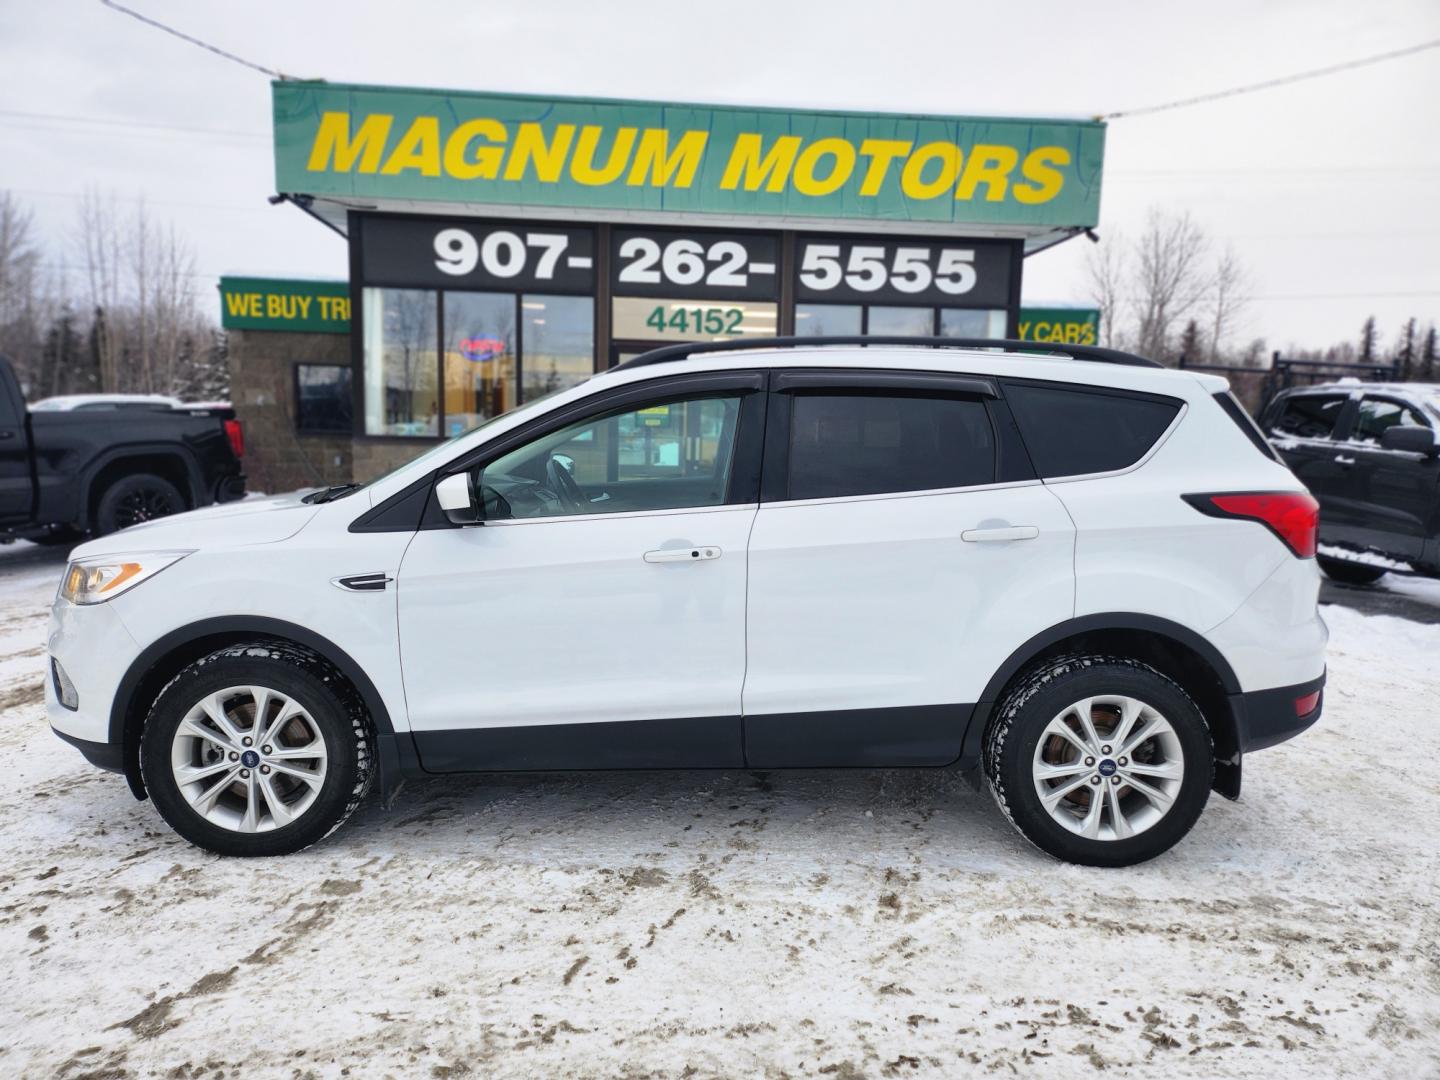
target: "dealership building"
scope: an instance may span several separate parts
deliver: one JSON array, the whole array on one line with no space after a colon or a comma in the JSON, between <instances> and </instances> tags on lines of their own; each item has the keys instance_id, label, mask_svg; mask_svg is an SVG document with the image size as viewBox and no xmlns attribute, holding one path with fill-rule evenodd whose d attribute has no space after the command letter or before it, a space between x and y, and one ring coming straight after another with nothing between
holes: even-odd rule
<instances>
[{"instance_id":1,"label":"dealership building","mask_svg":"<svg viewBox=\"0 0 1440 1080\"><path fill-rule=\"evenodd\" d=\"M221 282L222 321L230 336L233 402L251 430L251 487L266 490L367 479L444 437L659 345L780 335L932 335L1094 343L1097 315L1088 309L1020 309L1023 259L1097 224L1105 129L1094 121L828 112L486 94L283 81L273 84L277 199L292 203L349 246L349 280L332 282L228 277Z\"/></svg>"}]
</instances>

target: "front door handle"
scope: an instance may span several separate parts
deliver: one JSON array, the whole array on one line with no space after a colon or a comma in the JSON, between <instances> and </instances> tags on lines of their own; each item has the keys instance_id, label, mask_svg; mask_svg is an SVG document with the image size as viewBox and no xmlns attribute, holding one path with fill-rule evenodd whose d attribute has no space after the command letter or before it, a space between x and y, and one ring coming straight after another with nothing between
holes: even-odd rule
<instances>
[{"instance_id":1,"label":"front door handle","mask_svg":"<svg viewBox=\"0 0 1440 1080\"><path fill-rule=\"evenodd\" d=\"M1033 539L1039 536L1039 528L1034 526L1011 526L1003 527L965 530L960 534L963 542L1000 542Z\"/></svg>"},{"instance_id":2,"label":"front door handle","mask_svg":"<svg viewBox=\"0 0 1440 1080\"><path fill-rule=\"evenodd\" d=\"M1337 454L1334 459L1335 463L1345 467L1353 466L1356 462L1355 457L1348 457L1342 454Z\"/></svg>"},{"instance_id":3,"label":"front door handle","mask_svg":"<svg viewBox=\"0 0 1440 1080\"><path fill-rule=\"evenodd\" d=\"M715 546L702 545L698 546L661 549L644 552L643 559L648 563L695 562L718 559L722 553L722 549Z\"/></svg>"}]
</instances>

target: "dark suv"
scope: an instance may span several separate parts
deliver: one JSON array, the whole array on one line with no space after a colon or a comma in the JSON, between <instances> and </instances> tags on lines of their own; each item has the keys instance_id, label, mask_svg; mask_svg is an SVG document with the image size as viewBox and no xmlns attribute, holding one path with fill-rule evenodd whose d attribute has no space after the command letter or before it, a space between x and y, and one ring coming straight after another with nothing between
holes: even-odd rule
<instances>
[{"instance_id":1,"label":"dark suv","mask_svg":"<svg viewBox=\"0 0 1440 1080\"><path fill-rule=\"evenodd\" d=\"M1440 438L1440 386L1427 384L1364 384L1347 379L1339 383L1288 390L1276 396L1262 413L1261 425L1272 443L1321 504L1319 566L1334 580L1355 584L1373 583L1390 569L1440 576Z\"/></svg>"}]
</instances>

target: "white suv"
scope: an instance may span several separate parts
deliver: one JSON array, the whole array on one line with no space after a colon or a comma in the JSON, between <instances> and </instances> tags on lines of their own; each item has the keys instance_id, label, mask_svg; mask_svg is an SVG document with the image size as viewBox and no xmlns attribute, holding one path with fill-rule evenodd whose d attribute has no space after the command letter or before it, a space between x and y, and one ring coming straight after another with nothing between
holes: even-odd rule
<instances>
[{"instance_id":1,"label":"white suv","mask_svg":"<svg viewBox=\"0 0 1440 1080\"><path fill-rule=\"evenodd\" d=\"M49 717L54 730L98 765L117 771L188 841L227 855L271 855L303 849L340 825L376 779L387 803L405 778L464 771L626 768L952 767L985 776L1004 814L1040 849L1076 863L1125 866L1165 852L1193 826L1211 790L1238 796L1242 754L1291 737L1319 718L1327 631L1317 612L1316 505L1217 379L1106 350L996 342L988 349L874 339L868 348L821 339L663 349L494 419L368 485L210 508L130 528L76 549L51 615Z\"/></svg>"}]
</instances>

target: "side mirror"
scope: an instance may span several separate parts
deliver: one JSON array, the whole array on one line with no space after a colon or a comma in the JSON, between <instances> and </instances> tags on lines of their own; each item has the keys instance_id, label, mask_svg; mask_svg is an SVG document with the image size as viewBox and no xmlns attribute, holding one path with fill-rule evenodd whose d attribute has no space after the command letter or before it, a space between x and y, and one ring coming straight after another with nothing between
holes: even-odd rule
<instances>
[{"instance_id":1,"label":"side mirror","mask_svg":"<svg viewBox=\"0 0 1440 1080\"><path fill-rule=\"evenodd\" d=\"M1382 448L1387 449L1420 454L1428 458L1437 456L1440 451L1437 447L1435 432L1427 427L1395 425L1384 429L1381 434L1380 444Z\"/></svg>"},{"instance_id":2,"label":"side mirror","mask_svg":"<svg viewBox=\"0 0 1440 1080\"><path fill-rule=\"evenodd\" d=\"M481 511L474 497L471 484L471 475L467 472L444 476L435 486L437 501L451 524L462 525L479 524L482 520Z\"/></svg>"}]
</instances>

